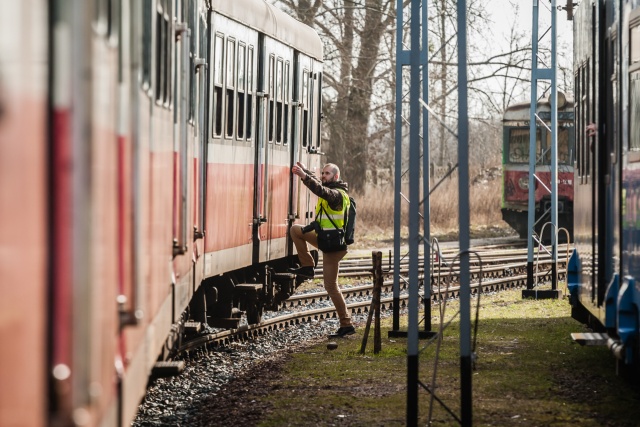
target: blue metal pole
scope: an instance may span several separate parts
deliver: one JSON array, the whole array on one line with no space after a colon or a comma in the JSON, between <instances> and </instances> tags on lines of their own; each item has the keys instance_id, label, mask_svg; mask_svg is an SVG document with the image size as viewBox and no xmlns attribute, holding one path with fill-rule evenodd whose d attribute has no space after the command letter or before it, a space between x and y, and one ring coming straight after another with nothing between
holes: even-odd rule
<instances>
[{"instance_id":1,"label":"blue metal pole","mask_svg":"<svg viewBox=\"0 0 640 427\"><path fill-rule=\"evenodd\" d=\"M420 107L419 99L420 92L420 47L421 37L420 26L421 22L420 15L421 0L411 0L410 51L410 111L409 170L409 198L411 202L409 206L409 285L408 318L407 369L408 380L407 401L407 426L416 426L418 417L418 388L419 358L418 349L419 345L418 320L419 282L419 205L420 195L419 191L420 183Z\"/></svg>"},{"instance_id":2,"label":"blue metal pole","mask_svg":"<svg viewBox=\"0 0 640 427\"><path fill-rule=\"evenodd\" d=\"M459 0L457 4L458 50L458 151L459 175L459 211L460 249L461 253L460 262L460 362L461 384L461 416L462 426L472 426L472 376L470 292L469 256L470 238L469 181L469 140L468 117L467 39L466 20L466 0Z\"/></svg>"},{"instance_id":3,"label":"blue metal pole","mask_svg":"<svg viewBox=\"0 0 640 427\"><path fill-rule=\"evenodd\" d=\"M424 308L424 330L430 332L432 328L431 319L430 264L429 258L430 248L429 244L430 234L430 151L428 121L429 114L427 109L422 108L423 159L423 187L424 215L423 228L424 232L423 243L423 266L424 288L423 292ZM429 84L428 73L428 8L425 2L422 8L422 48L421 53L422 75L422 97L425 103L428 103L428 88Z\"/></svg>"},{"instance_id":4,"label":"blue metal pole","mask_svg":"<svg viewBox=\"0 0 640 427\"><path fill-rule=\"evenodd\" d=\"M402 104L403 76L402 74L405 56L402 44L403 34L403 4L402 0L397 0L396 47L396 98L395 127L395 162L394 185L394 258L393 289L393 331L399 330L400 260L401 222L402 160Z\"/></svg>"},{"instance_id":5,"label":"blue metal pole","mask_svg":"<svg viewBox=\"0 0 640 427\"><path fill-rule=\"evenodd\" d=\"M538 0L533 0L532 44L531 85L530 122L529 172L528 187L529 185L528 200L528 220L527 233L528 244L527 267L527 289L533 289L533 250L535 243L532 236L535 219L535 180L536 148L536 129L537 125L536 121L537 99L537 72L538 32L538 19L539 9Z\"/></svg>"},{"instance_id":6,"label":"blue metal pole","mask_svg":"<svg viewBox=\"0 0 640 427\"><path fill-rule=\"evenodd\" d=\"M557 92L557 57L556 53L557 23L557 17L556 0L551 0L551 17L552 21L551 36L551 128L552 132L551 163L551 200L552 240L552 257L553 259L552 290L557 290L557 268L558 256L557 245L558 215L557 207L558 203L557 149L558 137L558 127L557 123L558 119Z\"/></svg>"}]
</instances>

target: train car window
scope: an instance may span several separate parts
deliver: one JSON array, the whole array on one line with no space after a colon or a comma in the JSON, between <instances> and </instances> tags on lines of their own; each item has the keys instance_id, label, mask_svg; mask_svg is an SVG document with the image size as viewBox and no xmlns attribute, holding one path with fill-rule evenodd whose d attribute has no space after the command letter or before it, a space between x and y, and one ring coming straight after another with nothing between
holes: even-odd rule
<instances>
[{"instance_id":1,"label":"train car window","mask_svg":"<svg viewBox=\"0 0 640 427\"><path fill-rule=\"evenodd\" d=\"M632 24L636 24L630 30L630 70L633 65L640 63L640 19L636 19L634 23Z\"/></svg>"},{"instance_id":2,"label":"train car window","mask_svg":"<svg viewBox=\"0 0 640 427\"><path fill-rule=\"evenodd\" d=\"M145 91L149 91L151 87L152 35L153 17L152 0L143 0L142 7L143 8L142 15L143 22L142 23L142 56L141 60L142 66L142 74L141 79L142 87Z\"/></svg>"},{"instance_id":3,"label":"train car window","mask_svg":"<svg viewBox=\"0 0 640 427\"><path fill-rule=\"evenodd\" d=\"M246 119L246 136L247 140L251 140L252 136L253 112L253 94L255 90L254 77L254 50L253 46L249 46L248 50L247 61L247 96Z\"/></svg>"},{"instance_id":4,"label":"train car window","mask_svg":"<svg viewBox=\"0 0 640 427\"><path fill-rule=\"evenodd\" d=\"M156 57L155 98L159 103L164 97L163 90L165 86L164 81L166 77L165 60L166 51L165 49L167 36L165 30L163 14L163 10L161 2L158 2L156 12Z\"/></svg>"},{"instance_id":5,"label":"train car window","mask_svg":"<svg viewBox=\"0 0 640 427\"><path fill-rule=\"evenodd\" d=\"M238 46L237 67L238 82L237 87L237 120L238 124L237 135L237 139L244 139L245 132L245 128L244 124L245 120L245 110L246 70L245 64L246 58L246 45L240 42Z\"/></svg>"},{"instance_id":6,"label":"train car window","mask_svg":"<svg viewBox=\"0 0 640 427\"><path fill-rule=\"evenodd\" d=\"M629 150L635 154L629 156L629 161L640 161L640 131L640 8L630 20L630 25L629 74Z\"/></svg>"},{"instance_id":7,"label":"train car window","mask_svg":"<svg viewBox=\"0 0 640 427\"><path fill-rule=\"evenodd\" d=\"M278 58L276 68L276 143L282 143L282 137L283 111L283 60L280 58Z\"/></svg>"},{"instance_id":8,"label":"train car window","mask_svg":"<svg viewBox=\"0 0 640 427\"><path fill-rule=\"evenodd\" d=\"M221 34L216 34L214 46L214 68L213 72L214 78L214 127L213 134L216 136L221 136L222 132L222 117L223 101L222 95L223 87L222 89L224 73L223 75L224 51L224 36Z\"/></svg>"},{"instance_id":9,"label":"train car window","mask_svg":"<svg viewBox=\"0 0 640 427\"><path fill-rule=\"evenodd\" d=\"M104 36L108 34L108 18L110 10L110 0L94 0L94 10L93 27L95 32L99 35Z\"/></svg>"},{"instance_id":10,"label":"train car window","mask_svg":"<svg viewBox=\"0 0 640 427\"><path fill-rule=\"evenodd\" d=\"M302 143L303 147L307 147L308 143L309 107L309 74L307 70L303 71L302 84L302 95L301 100L303 103L302 133Z\"/></svg>"},{"instance_id":11,"label":"train car window","mask_svg":"<svg viewBox=\"0 0 640 427\"><path fill-rule=\"evenodd\" d=\"M288 143L290 129L289 131L290 102L290 63L288 60L285 64L284 75L284 119L283 140L283 144L287 145Z\"/></svg>"},{"instance_id":12,"label":"train car window","mask_svg":"<svg viewBox=\"0 0 640 427\"><path fill-rule=\"evenodd\" d=\"M227 74L226 79L226 137L233 137L234 127L234 104L235 70L236 62L235 58L236 50L235 52L236 42L234 39L229 38L227 41L226 70Z\"/></svg>"},{"instance_id":13,"label":"train car window","mask_svg":"<svg viewBox=\"0 0 640 427\"><path fill-rule=\"evenodd\" d=\"M636 152L640 152L640 70L633 71L629 78L629 131L630 133L629 137L630 151ZM636 157L634 161L640 161L640 157Z\"/></svg>"},{"instance_id":14,"label":"train car window","mask_svg":"<svg viewBox=\"0 0 640 427\"><path fill-rule=\"evenodd\" d=\"M195 66L195 60L197 56L197 48L198 34L196 24L196 9L194 0L190 0L187 2L188 11L187 9L188 19L188 26L191 32L190 39L190 50L189 54L190 66L189 68L190 72L190 82L189 117L189 123L194 124L196 105L196 100L197 80L195 76L196 71Z\"/></svg>"},{"instance_id":15,"label":"train car window","mask_svg":"<svg viewBox=\"0 0 640 427\"><path fill-rule=\"evenodd\" d=\"M121 0L107 0L108 6L108 13L109 11L107 22L108 27L107 32L107 36L112 44L116 44L118 43L120 27L120 16Z\"/></svg>"},{"instance_id":16,"label":"train car window","mask_svg":"<svg viewBox=\"0 0 640 427\"><path fill-rule=\"evenodd\" d=\"M589 59L586 69L585 77L586 83L584 89L585 97L585 101L583 105L585 112L585 128L586 124L591 122L591 117L593 117L591 113L587 108L587 107L592 105L591 98L591 84L590 71L592 66L591 63L591 59ZM584 173L585 177L589 177L591 173L591 147L590 142L588 137L585 141L584 157Z\"/></svg>"},{"instance_id":17,"label":"train car window","mask_svg":"<svg viewBox=\"0 0 640 427\"><path fill-rule=\"evenodd\" d=\"M273 55L270 55L269 62L268 73L267 80L268 78L269 96L269 103L268 101L269 109L269 123L268 142L272 143L274 139L274 120L275 106L274 79L274 75L275 59Z\"/></svg>"},{"instance_id":18,"label":"train car window","mask_svg":"<svg viewBox=\"0 0 640 427\"><path fill-rule=\"evenodd\" d=\"M172 22L171 18L172 14L169 5L169 1L165 0L163 10L163 23L164 27L163 32L165 35L165 44L163 47L164 51L164 62L163 66L165 70L164 86L163 91L164 98L163 99L165 106L169 107L171 103L171 88L172 90L171 80L173 76L171 72L172 68L172 55L173 51L172 47L174 38L171 23ZM177 62L175 64L177 67Z\"/></svg>"}]
</instances>

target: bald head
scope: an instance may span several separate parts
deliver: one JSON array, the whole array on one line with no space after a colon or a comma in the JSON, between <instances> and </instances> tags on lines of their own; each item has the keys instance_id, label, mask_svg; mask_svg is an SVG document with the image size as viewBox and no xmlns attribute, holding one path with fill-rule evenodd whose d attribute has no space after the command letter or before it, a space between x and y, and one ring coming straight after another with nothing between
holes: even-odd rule
<instances>
[{"instance_id":1,"label":"bald head","mask_svg":"<svg viewBox=\"0 0 640 427\"><path fill-rule=\"evenodd\" d=\"M324 183L332 182L339 180L340 172L338 166L332 163L327 163L323 168L321 181Z\"/></svg>"}]
</instances>

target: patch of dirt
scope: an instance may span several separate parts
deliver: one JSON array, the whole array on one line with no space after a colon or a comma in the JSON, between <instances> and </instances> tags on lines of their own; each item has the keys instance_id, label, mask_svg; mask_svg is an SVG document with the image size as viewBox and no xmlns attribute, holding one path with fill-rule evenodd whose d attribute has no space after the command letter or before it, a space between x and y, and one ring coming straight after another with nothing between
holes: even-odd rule
<instances>
[{"instance_id":1,"label":"patch of dirt","mask_svg":"<svg viewBox=\"0 0 640 427\"><path fill-rule=\"evenodd\" d=\"M237 426L256 426L270 411L272 406L263 399L273 388L273 384L282 378L282 368L291 356L287 353L273 359L261 363L245 375L240 376L231 381L215 396L203 401L197 413L201 416L197 419L189 421L195 426L204 426L227 425L233 420L232 425Z\"/></svg>"}]
</instances>

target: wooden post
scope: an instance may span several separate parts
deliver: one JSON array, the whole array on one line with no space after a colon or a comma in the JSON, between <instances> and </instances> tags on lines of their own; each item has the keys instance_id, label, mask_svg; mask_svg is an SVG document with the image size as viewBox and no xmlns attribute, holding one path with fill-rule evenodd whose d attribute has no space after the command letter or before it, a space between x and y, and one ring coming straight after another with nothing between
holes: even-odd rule
<instances>
[{"instance_id":1,"label":"wooden post","mask_svg":"<svg viewBox=\"0 0 640 427\"><path fill-rule=\"evenodd\" d=\"M374 354L378 354L381 350L380 310L381 289L383 281L382 270L382 253L378 251L372 252L373 271L373 292L371 305L369 310L367 322L360 351L360 354L364 354L365 351L372 320L375 314L374 335Z\"/></svg>"},{"instance_id":2,"label":"wooden post","mask_svg":"<svg viewBox=\"0 0 640 427\"><path fill-rule=\"evenodd\" d=\"M383 284L382 263L382 252L376 252L374 256L374 284L372 305L374 306L375 314L374 343L374 354L378 354L381 350L381 327L380 323L381 307L381 289Z\"/></svg>"}]
</instances>

